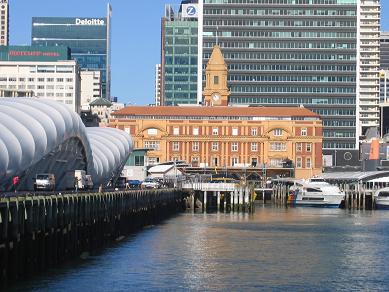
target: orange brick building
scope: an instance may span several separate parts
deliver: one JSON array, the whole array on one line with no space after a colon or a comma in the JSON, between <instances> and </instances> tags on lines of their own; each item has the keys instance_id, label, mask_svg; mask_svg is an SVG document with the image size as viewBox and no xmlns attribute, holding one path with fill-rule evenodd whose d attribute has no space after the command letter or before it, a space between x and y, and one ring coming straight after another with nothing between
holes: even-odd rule
<instances>
[{"instance_id":1,"label":"orange brick building","mask_svg":"<svg viewBox=\"0 0 389 292\"><path fill-rule=\"evenodd\" d=\"M148 164L153 164L176 160L183 160L195 167L230 168L275 169L281 169L285 166L285 162L293 162L294 173L297 178L306 178L321 173L322 167L322 121L318 115L305 108L295 107L248 107L228 106L228 100L230 93L227 84L227 67L219 47L215 47L206 69L206 82L203 94L203 106L178 106L174 107L160 106L133 106L127 107L112 114L109 126L122 129L132 135L135 148L148 148Z\"/></svg>"},{"instance_id":2,"label":"orange brick building","mask_svg":"<svg viewBox=\"0 0 389 292\"><path fill-rule=\"evenodd\" d=\"M110 126L124 130L133 136L135 148L147 148L152 150L148 153L149 165L174 160L184 160L194 166L223 167L251 167L262 168L264 163L267 168L282 168L285 161L289 159L293 161L296 177L300 178L309 177L322 172L322 123L319 116L305 108L287 108L239 107L147 107L131 106L114 113L114 118L110 120Z\"/></svg>"}]
</instances>

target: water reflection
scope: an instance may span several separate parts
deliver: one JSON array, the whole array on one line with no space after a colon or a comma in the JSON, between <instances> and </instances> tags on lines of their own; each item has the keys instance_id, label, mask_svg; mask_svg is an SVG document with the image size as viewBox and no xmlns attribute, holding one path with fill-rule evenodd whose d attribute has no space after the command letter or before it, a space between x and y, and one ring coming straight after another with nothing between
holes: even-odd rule
<instances>
[{"instance_id":1,"label":"water reflection","mask_svg":"<svg viewBox=\"0 0 389 292\"><path fill-rule=\"evenodd\" d=\"M120 244L81 264L77 263L70 267L50 272L48 276L20 284L14 289L21 290L31 289L42 291L68 290L73 291L88 290L103 291L153 290L213 291L228 290L239 291L244 289L255 290L336 290L385 290L389 283L389 277L384 271L388 270L389 257L386 252L389 241L389 233L386 227L389 221L389 212L350 212L337 209L289 208L258 207L254 215L242 214L184 214L152 228L145 230Z\"/></svg>"}]
</instances>

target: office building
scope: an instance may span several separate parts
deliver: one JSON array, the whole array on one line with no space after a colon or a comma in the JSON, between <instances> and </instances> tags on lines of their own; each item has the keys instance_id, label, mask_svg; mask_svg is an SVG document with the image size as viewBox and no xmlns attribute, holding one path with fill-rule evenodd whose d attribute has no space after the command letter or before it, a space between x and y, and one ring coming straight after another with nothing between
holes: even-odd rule
<instances>
[{"instance_id":1,"label":"office building","mask_svg":"<svg viewBox=\"0 0 389 292\"><path fill-rule=\"evenodd\" d=\"M154 101L155 99L155 105L161 105L161 87L162 79L161 64L156 64L155 69L155 96Z\"/></svg>"},{"instance_id":2,"label":"office building","mask_svg":"<svg viewBox=\"0 0 389 292\"><path fill-rule=\"evenodd\" d=\"M380 68L384 70L389 70L389 32L381 32L380 39Z\"/></svg>"},{"instance_id":3,"label":"office building","mask_svg":"<svg viewBox=\"0 0 389 292\"><path fill-rule=\"evenodd\" d=\"M81 80L81 107L84 111L89 109L89 104L95 100L101 98L101 71L82 71L80 72Z\"/></svg>"},{"instance_id":4,"label":"office building","mask_svg":"<svg viewBox=\"0 0 389 292\"><path fill-rule=\"evenodd\" d=\"M67 60L65 61L0 61L0 89L5 89L26 91L33 91L35 97L55 100L64 103L75 112L80 113L80 70L75 60Z\"/></svg>"},{"instance_id":5,"label":"office building","mask_svg":"<svg viewBox=\"0 0 389 292\"><path fill-rule=\"evenodd\" d=\"M9 42L9 1L7 0L0 0L0 19L1 23L0 28L0 46L8 46Z\"/></svg>"},{"instance_id":6,"label":"office building","mask_svg":"<svg viewBox=\"0 0 389 292\"><path fill-rule=\"evenodd\" d=\"M110 86L111 82L110 71L110 51L111 7L112 6L108 5L107 13L107 17L101 18L77 17L33 17L32 22L32 44L42 46L68 46L71 50L72 58L76 60L82 70L98 70L101 72L102 94L104 98L110 99Z\"/></svg>"},{"instance_id":7,"label":"office building","mask_svg":"<svg viewBox=\"0 0 389 292\"><path fill-rule=\"evenodd\" d=\"M182 1L181 5L176 10L172 4L165 7L165 14L161 21L162 31L162 39L161 44L162 46L161 55L162 85L161 104L166 105L193 104L197 104L197 71L198 37L197 4L192 1Z\"/></svg>"},{"instance_id":8,"label":"office building","mask_svg":"<svg viewBox=\"0 0 389 292\"><path fill-rule=\"evenodd\" d=\"M363 1L349 0L301 0L297 1L275 0L253 0L248 1L234 0L225 1L203 0L199 6L199 22L204 24L199 29L199 55L203 56L203 60L199 60L199 75L204 79L204 70L215 44L220 46L229 69L228 85L231 92L229 102L233 105L240 104L270 106L288 106L303 105L321 116L323 120L323 152L334 156L334 149L345 149L356 150L359 146L359 137L371 126L377 126L379 122L379 90L378 86L380 7L380 0ZM202 101L202 97L199 93L198 102Z\"/></svg>"}]
</instances>

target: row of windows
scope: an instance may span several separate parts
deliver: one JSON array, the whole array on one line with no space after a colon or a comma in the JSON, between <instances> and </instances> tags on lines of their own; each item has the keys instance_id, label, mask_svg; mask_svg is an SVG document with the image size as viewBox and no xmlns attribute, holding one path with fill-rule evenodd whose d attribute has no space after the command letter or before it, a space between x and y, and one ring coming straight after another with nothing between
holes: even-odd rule
<instances>
[{"instance_id":1,"label":"row of windows","mask_svg":"<svg viewBox=\"0 0 389 292\"><path fill-rule=\"evenodd\" d=\"M193 75L197 75L197 63L196 65L184 66L175 66L171 64L165 64L165 74L181 74L186 75L190 74Z\"/></svg>"},{"instance_id":2,"label":"row of windows","mask_svg":"<svg viewBox=\"0 0 389 292\"><path fill-rule=\"evenodd\" d=\"M235 20L237 19L226 19L222 20L212 19L208 19L204 21L204 26L219 26L221 32L227 30L223 27L231 26L248 27L255 27L259 28L270 27L307 27L311 28L316 27L352 27L352 28L356 27L356 21L350 21L328 20L309 20L311 19L303 20L279 20L277 19L273 20L243 19Z\"/></svg>"},{"instance_id":3,"label":"row of windows","mask_svg":"<svg viewBox=\"0 0 389 292\"><path fill-rule=\"evenodd\" d=\"M25 81L32 82L36 82L34 81L41 82L45 82L45 80L50 83L51 82L55 82L55 81L59 82L63 82L65 81L69 83L69 82L73 82L73 78L36 78L36 79L31 77L27 78L23 77L19 78L15 77L0 77L0 82L18 82L16 81L23 82L27 82Z\"/></svg>"},{"instance_id":4,"label":"row of windows","mask_svg":"<svg viewBox=\"0 0 389 292\"><path fill-rule=\"evenodd\" d=\"M235 127L229 128L225 127L225 130L231 133L231 135L236 136L237 136L243 133L239 133L239 128ZM282 136L284 135L284 131L279 128L272 130L272 134L275 136ZM222 133L219 131L219 127L209 127L209 129L213 136L214 135L218 135ZM253 137L258 135L258 128L253 127L251 128L250 129L250 133ZM148 130L148 135L157 135L158 131L157 129L151 128L149 129ZM173 127L172 130L172 134L175 135L180 135L180 128L178 127ZM193 127L192 130L192 135L199 135L200 132L198 127ZM306 136L307 134L307 128L302 128L301 131L301 136Z\"/></svg>"},{"instance_id":5,"label":"row of windows","mask_svg":"<svg viewBox=\"0 0 389 292\"><path fill-rule=\"evenodd\" d=\"M246 86L240 85L232 85L230 88L233 93L259 93L257 92L264 93L275 93L279 92L286 93L355 93L355 87L314 87L282 86L258 86L244 85Z\"/></svg>"},{"instance_id":6,"label":"row of windows","mask_svg":"<svg viewBox=\"0 0 389 292\"><path fill-rule=\"evenodd\" d=\"M165 77L165 84L167 84L169 82L193 82L197 84L197 75L170 75L166 74Z\"/></svg>"},{"instance_id":7,"label":"row of windows","mask_svg":"<svg viewBox=\"0 0 389 292\"><path fill-rule=\"evenodd\" d=\"M181 84L174 83L172 84L165 84L165 90L169 91L170 90L180 90L187 91L189 90L193 91L197 91L197 84L187 84L189 83Z\"/></svg>"},{"instance_id":8,"label":"row of windows","mask_svg":"<svg viewBox=\"0 0 389 292\"><path fill-rule=\"evenodd\" d=\"M166 116L158 115L125 115L121 117L124 119L129 119L133 120L133 119L156 120L188 120L192 121L197 120L206 120L204 121L213 120L217 120L224 121L229 120L246 121L267 121L272 120L272 121L276 120L285 121L310 121L321 120L315 117L309 116L310 117L302 116L243 116L196 116L192 115L184 116L186 115L180 116L174 116L170 115Z\"/></svg>"},{"instance_id":9,"label":"row of windows","mask_svg":"<svg viewBox=\"0 0 389 292\"><path fill-rule=\"evenodd\" d=\"M224 9L212 8L208 8L204 7L204 16L223 15L240 15L245 16L250 15L273 16L278 16L276 15L285 16L356 16L356 9L349 10L347 9L333 9L329 8L325 9L304 9L298 8L276 9L269 8L267 9L260 8L244 9L232 9L228 8Z\"/></svg>"},{"instance_id":10,"label":"row of windows","mask_svg":"<svg viewBox=\"0 0 389 292\"><path fill-rule=\"evenodd\" d=\"M169 56L165 56L165 62L166 64L185 65L197 65L197 57L181 56L174 56L176 57Z\"/></svg>"},{"instance_id":11,"label":"row of windows","mask_svg":"<svg viewBox=\"0 0 389 292\"><path fill-rule=\"evenodd\" d=\"M291 60L295 61L300 60L356 60L356 54L340 54L318 53L290 53L286 52L274 53L247 52L225 52L223 57L227 60L239 59L250 60L272 60L270 61L278 60ZM207 59L209 59L211 53L205 53L204 56Z\"/></svg>"},{"instance_id":12,"label":"row of windows","mask_svg":"<svg viewBox=\"0 0 389 292\"><path fill-rule=\"evenodd\" d=\"M292 48L305 49L355 49L356 47L355 42L351 43L323 42L287 42L289 41L281 42L258 42L260 41L255 42L239 41L241 42L225 41L222 40L218 43L221 48L250 48L273 49L288 49ZM213 48L215 44L214 41L210 42L205 41L202 47L209 48Z\"/></svg>"},{"instance_id":13,"label":"row of windows","mask_svg":"<svg viewBox=\"0 0 389 292\"><path fill-rule=\"evenodd\" d=\"M314 65L306 64L308 65L300 64L259 64L249 63L251 64L240 63L238 64L234 63L229 65L229 70L232 74L235 71L322 71L345 71L356 72L356 65L341 65L337 64L331 65Z\"/></svg>"},{"instance_id":14,"label":"row of windows","mask_svg":"<svg viewBox=\"0 0 389 292\"><path fill-rule=\"evenodd\" d=\"M356 116L355 109L315 109L315 112L321 115L330 116Z\"/></svg>"},{"instance_id":15,"label":"row of windows","mask_svg":"<svg viewBox=\"0 0 389 292\"><path fill-rule=\"evenodd\" d=\"M240 75L230 74L228 80L231 81L248 81L253 82L251 81L258 82L298 82L355 82L357 77L353 76L313 76L291 75L282 76L262 75Z\"/></svg>"},{"instance_id":16,"label":"row of windows","mask_svg":"<svg viewBox=\"0 0 389 292\"><path fill-rule=\"evenodd\" d=\"M328 131L324 130L323 133L323 137L327 138L331 137L331 138L335 137L336 138L355 138L356 136L356 135L355 131L351 132L344 132Z\"/></svg>"},{"instance_id":17,"label":"row of windows","mask_svg":"<svg viewBox=\"0 0 389 292\"><path fill-rule=\"evenodd\" d=\"M323 5L324 4L329 5L327 4L334 5L356 4L358 0L204 0L204 4L301 4L317 4Z\"/></svg>"},{"instance_id":18,"label":"row of windows","mask_svg":"<svg viewBox=\"0 0 389 292\"><path fill-rule=\"evenodd\" d=\"M343 142L339 142L323 141L323 148L326 149L355 149L355 143Z\"/></svg>"},{"instance_id":19,"label":"row of windows","mask_svg":"<svg viewBox=\"0 0 389 292\"><path fill-rule=\"evenodd\" d=\"M354 127L356 126L356 122L355 121L343 120L324 120L323 122L323 126L328 127Z\"/></svg>"},{"instance_id":20,"label":"row of windows","mask_svg":"<svg viewBox=\"0 0 389 292\"><path fill-rule=\"evenodd\" d=\"M197 37L192 37L190 38L186 37L181 37L175 36L177 37L166 37L165 40L165 44L168 45L197 45L198 40Z\"/></svg>"},{"instance_id":21,"label":"row of windows","mask_svg":"<svg viewBox=\"0 0 389 292\"><path fill-rule=\"evenodd\" d=\"M256 30L248 31L250 30L242 31L238 31L224 31L220 36L227 37L235 37L233 38L242 37L256 37L260 38L264 37L269 38L334 38L338 39L343 38L356 39L356 32L343 32L321 31L290 31L292 32L284 31L260 31ZM207 37L211 37L216 35L216 32L208 31L203 34Z\"/></svg>"}]
</instances>

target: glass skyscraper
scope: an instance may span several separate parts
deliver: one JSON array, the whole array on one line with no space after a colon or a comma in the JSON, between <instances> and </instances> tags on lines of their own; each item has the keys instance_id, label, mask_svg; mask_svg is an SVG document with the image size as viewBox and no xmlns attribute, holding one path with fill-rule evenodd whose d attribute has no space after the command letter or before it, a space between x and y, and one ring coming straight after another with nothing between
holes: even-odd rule
<instances>
[{"instance_id":1,"label":"glass skyscraper","mask_svg":"<svg viewBox=\"0 0 389 292\"><path fill-rule=\"evenodd\" d=\"M198 1L182 1L180 7L175 11L173 5L166 5L165 10L165 14L162 20L162 48L161 63L162 67L161 102L162 105L192 104L197 104L197 73L198 33L198 24L196 12L192 15L190 8L192 3ZM197 7L195 4L194 8L196 11ZM189 14L187 10L189 6Z\"/></svg>"},{"instance_id":2,"label":"glass skyscraper","mask_svg":"<svg viewBox=\"0 0 389 292\"><path fill-rule=\"evenodd\" d=\"M322 116L324 128L324 149L357 149L359 137L368 126L377 126L379 119L378 101L379 97L378 83L379 55L376 51L379 40L380 12L379 0L366 1L352 0L203 0L199 22L203 22L202 33L202 59L203 71L214 46L217 42L221 48L229 69L228 83L231 91L230 103L269 106L284 106L303 105Z\"/></svg>"},{"instance_id":3,"label":"glass skyscraper","mask_svg":"<svg viewBox=\"0 0 389 292\"><path fill-rule=\"evenodd\" d=\"M111 98L110 89L110 38L111 8L108 4L107 17L103 18L67 17L32 17L32 45L47 46L68 46L71 50L71 55L78 63L82 70L86 70L101 71L102 85L102 94L104 98Z\"/></svg>"}]
</instances>

